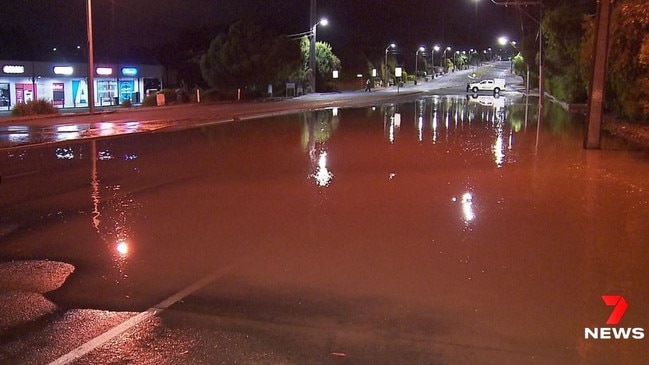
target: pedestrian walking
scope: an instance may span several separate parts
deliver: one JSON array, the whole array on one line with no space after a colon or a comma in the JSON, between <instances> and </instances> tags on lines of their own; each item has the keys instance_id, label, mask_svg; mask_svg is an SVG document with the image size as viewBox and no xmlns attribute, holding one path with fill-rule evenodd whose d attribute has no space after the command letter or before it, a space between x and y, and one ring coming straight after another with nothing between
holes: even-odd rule
<instances>
[{"instance_id":1,"label":"pedestrian walking","mask_svg":"<svg viewBox=\"0 0 649 365\"><path fill-rule=\"evenodd\" d=\"M365 92L371 92L371 80L369 77L366 81L366 85Z\"/></svg>"}]
</instances>

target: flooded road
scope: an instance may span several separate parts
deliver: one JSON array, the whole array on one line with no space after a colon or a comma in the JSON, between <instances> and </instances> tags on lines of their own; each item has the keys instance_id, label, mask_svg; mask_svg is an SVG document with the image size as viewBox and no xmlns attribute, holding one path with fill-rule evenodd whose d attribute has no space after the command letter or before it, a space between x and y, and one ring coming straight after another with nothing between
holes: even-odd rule
<instances>
[{"instance_id":1,"label":"flooded road","mask_svg":"<svg viewBox=\"0 0 649 365\"><path fill-rule=\"evenodd\" d=\"M583 123L548 106L544 125L537 129L536 116L527 114L521 98L434 96L403 104L385 104L367 108L325 109L311 112L174 131L111 137L5 151L0 156L3 177L0 187L0 257L2 261L45 260L73 265L74 270L59 288L40 291L62 314L79 309L136 315L207 277L211 278L164 307L165 311L82 357L77 363L197 363L262 363L283 364L329 363L406 364L641 364L649 355L646 339L587 339L584 330L607 327L647 330L649 229L649 156L613 140L605 140L601 151L582 150ZM31 332L18 323L3 327L1 360L16 363L46 363L84 343L80 339L39 362L36 348L16 350L16 342L27 342ZM603 301L602 295L622 296L629 305L618 325L606 324L613 308ZM60 320L56 314L41 322Z\"/></svg>"}]
</instances>

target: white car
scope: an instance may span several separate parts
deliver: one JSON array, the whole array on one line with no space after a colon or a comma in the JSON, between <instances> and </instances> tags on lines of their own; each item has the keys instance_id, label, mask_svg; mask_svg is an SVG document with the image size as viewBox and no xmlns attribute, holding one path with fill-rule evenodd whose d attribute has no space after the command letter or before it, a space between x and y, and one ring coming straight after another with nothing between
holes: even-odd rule
<instances>
[{"instance_id":1,"label":"white car","mask_svg":"<svg viewBox=\"0 0 649 365\"><path fill-rule=\"evenodd\" d=\"M472 91L470 92L476 93L480 91L492 91L496 94L501 91L506 89L505 83L505 79L487 79L481 81L467 84L467 92Z\"/></svg>"}]
</instances>

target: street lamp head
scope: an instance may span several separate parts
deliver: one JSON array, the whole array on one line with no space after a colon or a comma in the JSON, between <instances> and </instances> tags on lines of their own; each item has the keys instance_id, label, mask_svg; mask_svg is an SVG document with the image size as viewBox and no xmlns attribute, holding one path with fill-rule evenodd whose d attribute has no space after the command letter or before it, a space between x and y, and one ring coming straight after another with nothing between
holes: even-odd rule
<instances>
[{"instance_id":1,"label":"street lamp head","mask_svg":"<svg viewBox=\"0 0 649 365\"><path fill-rule=\"evenodd\" d=\"M508 38L503 36L502 36L498 38L498 41L501 46L503 46L507 44L508 42Z\"/></svg>"},{"instance_id":2,"label":"street lamp head","mask_svg":"<svg viewBox=\"0 0 649 365\"><path fill-rule=\"evenodd\" d=\"M440 50L440 46L439 45L435 45L433 48L434 51L437 52Z\"/></svg>"},{"instance_id":3,"label":"street lamp head","mask_svg":"<svg viewBox=\"0 0 649 365\"><path fill-rule=\"evenodd\" d=\"M324 18L320 20L318 24L322 25L323 26L327 26L328 24L328 19Z\"/></svg>"},{"instance_id":4,"label":"street lamp head","mask_svg":"<svg viewBox=\"0 0 649 365\"><path fill-rule=\"evenodd\" d=\"M449 46L445 49L447 51L451 51L453 49Z\"/></svg>"},{"instance_id":5,"label":"street lamp head","mask_svg":"<svg viewBox=\"0 0 649 365\"><path fill-rule=\"evenodd\" d=\"M421 46L420 46L418 50L418 51L422 51L422 53L425 49L425 47Z\"/></svg>"}]
</instances>

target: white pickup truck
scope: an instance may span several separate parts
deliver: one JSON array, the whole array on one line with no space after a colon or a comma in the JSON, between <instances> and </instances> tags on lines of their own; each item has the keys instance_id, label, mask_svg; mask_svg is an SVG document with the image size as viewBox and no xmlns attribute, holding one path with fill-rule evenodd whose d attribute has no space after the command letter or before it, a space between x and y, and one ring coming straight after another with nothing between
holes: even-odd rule
<instances>
[{"instance_id":1,"label":"white pickup truck","mask_svg":"<svg viewBox=\"0 0 649 365\"><path fill-rule=\"evenodd\" d=\"M506 88L505 83L505 79L487 79L481 81L467 84L467 92L471 92L476 93L480 91L492 91L496 94L503 90Z\"/></svg>"}]
</instances>

